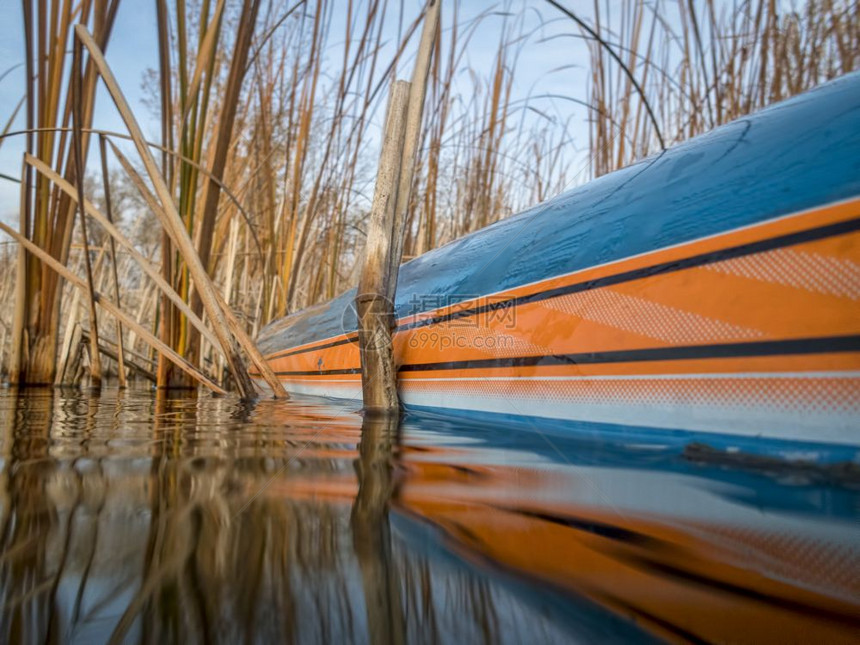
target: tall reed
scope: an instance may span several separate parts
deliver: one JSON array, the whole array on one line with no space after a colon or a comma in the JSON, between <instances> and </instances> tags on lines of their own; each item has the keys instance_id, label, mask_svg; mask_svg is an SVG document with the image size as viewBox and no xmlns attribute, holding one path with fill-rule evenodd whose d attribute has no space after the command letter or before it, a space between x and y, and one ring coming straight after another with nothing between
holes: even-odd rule
<instances>
[{"instance_id":1,"label":"tall reed","mask_svg":"<svg viewBox=\"0 0 860 645\"><path fill-rule=\"evenodd\" d=\"M77 97L70 89L73 78L69 70L68 57L72 23L76 21L91 25L97 41L103 49L109 40L119 0L100 2L82 0L76 8L69 2L62 5L41 0L23 0L26 82L26 148L29 153L52 166L74 185L77 175L72 138L67 130L57 132L51 128L70 126L74 107L82 128L89 128L92 124L96 77L92 64L86 64ZM58 276L21 248L10 355L9 377L12 382L53 384L55 374L61 291ZM53 188L46 178L23 167L20 215L20 232L63 263L67 263L74 224L74 203L68 196ZM81 148L87 149L88 136L83 134Z\"/></svg>"},{"instance_id":2,"label":"tall reed","mask_svg":"<svg viewBox=\"0 0 860 645\"><path fill-rule=\"evenodd\" d=\"M659 149L657 133L662 130L667 144L679 142L855 69L860 59L860 5L852 1L810 0L800 5L763 0L746 0L735 5L712 0L646 3L634 2L614 3L596 0L593 9L595 31L620 55L631 76L609 55L608 50L591 40L590 129L593 176L598 176L622 167ZM658 117L653 122L646 117L647 105L653 106ZM631 77L645 90L641 96L632 88Z\"/></svg>"}]
</instances>

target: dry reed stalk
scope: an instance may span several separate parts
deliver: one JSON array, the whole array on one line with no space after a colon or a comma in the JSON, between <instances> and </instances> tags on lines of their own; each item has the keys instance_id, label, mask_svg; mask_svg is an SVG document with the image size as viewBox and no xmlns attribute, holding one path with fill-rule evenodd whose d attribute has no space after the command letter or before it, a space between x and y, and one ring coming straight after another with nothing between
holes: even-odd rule
<instances>
[{"instance_id":1,"label":"dry reed stalk","mask_svg":"<svg viewBox=\"0 0 860 645\"><path fill-rule=\"evenodd\" d=\"M98 305L136 331L139 336L174 362L181 369L214 392L220 394L227 394L224 390L141 326L109 300L96 292L95 300ZM90 291L85 281L77 276L49 254L0 221L0 229L8 235L14 238L39 260L52 270L56 272L79 289L85 292Z\"/></svg>"},{"instance_id":2,"label":"dry reed stalk","mask_svg":"<svg viewBox=\"0 0 860 645\"><path fill-rule=\"evenodd\" d=\"M99 349L98 320L95 302L95 290L90 259L89 238L84 206L85 202L84 191L85 166L84 161L84 145L81 132L83 115L82 96L83 89L82 52L80 44L76 39L73 46L72 78L70 82L72 93L73 153L77 191L77 199L84 250L85 273L87 278L90 325L90 342L91 346L90 367L91 387L100 388L102 378L101 359Z\"/></svg>"},{"instance_id":3,"label":"dry reed stalk","mask_svg":"<svg viewBox=\"0 0 860 645\"><path fill-rule=\"evenodd\" d=\"M212 292L229 330L233 335L271 389L275 398L288 398L286 391L256 346L238 322L229 306L220 295L218 291L213 288ZM203 323L184 301L160 278L156 278L157 273L153 270L148 272L158 285L163 285L164 292L193 325L214 346L218 346L229 363L229 355L224 351L221 339L209 332ZM117 147L112 147L115 155L142 196L162 222L170 221L170 216L163 206L150 191L141 178ZM183 248L184 240L175 240L171 231L171 240L175 242L178 248ZM142 268L147 265L143 258L139 258Z\"/></svg>"},{"instance_id":4,"label":"dry reed stalk","mask_svg":"<svg viewBox=\"0 0 860 645\"><path fill-rule=\"evenodd\" d=\"M421 202L422 209L417 227L416 235L411 248L411 255L420 255L434 247L436 238L436 221L438 205L437 191L440 169L439 165L443 137L451 104L450 97L458 47L458 35L457 4L453 3L453 22L450 34L449 56L445 76L441 70L442 62L441 51L442 37L437 38L430 92L435 95L435 109L430 110L431 118L428 122L425 137L429 142L429 153L426 166L426 176L424 190L424 198Z\"/></svg>"},{"instance_id":5,"label":"dry reed stalk","mask_svg":"<svg viewBox=\"0 0 860 645\"><path fill-rule=\"evenodd\" d=\"M291 297L295 290L293 277L297 236L299 229L299 211L301 199L301 185L309 149L311 126L316 105L316 91L321 67L320 42L322 33L324 12L322 12L323 0L318 0L313 22L311 46L308 58L308 66L299 101L300 109L291 174L292 185L290 190L288 226L284 243L285 254L281 276L284 289L281 295L279 306L280 311L286 311ZM310 207L305 209L306 217L312 212Z\"/></svg>"},{"instance_id":6,"label":"dry reed stalk","mask_svg":"<svg viewBox=\"0 0 860 645\"><path fill-rule=\"evenodd\" d=\"M136 249L133 243L121 232L116 228L110 220L93 206L89 201L84 200L84 212L92 217L100 224L110 237L120 243L168 299L184 314L189 318L190 322L214 344L218 343L217 338L208 329L200 318L195 315L181 297L163 279L156 268L143 256ZM29 155L25 155L25 163L34 168L42 175L48 178L62 191L74 199L77 199L76 190L66 181L43 162ZM115 148L118 159L126 169L130 168L127 159ZM145 196L150 196L147 189Z\"/></svg>"},{"instance_id":7,"label":"dry reed stalk","mask_svg":"<svg viewBox=\"0 0 860 645\"><path fill-rule=\"evenodd\" d=\"M129 371L137 374L154 384L156 383L156 375L150 370L136 363L132 360L124 360L123 364L128 366ZM114 351L104 343L111 343L103 337L99 346L99 350L102 355L118 363L119 363L119 356L118 352ZM88 330L80 330L80 337L89 342Z\"/></svg>"},{"instance_id":8,"label":"dry reed stalk","mask_svg":"<svg viewBox=\"0 0 860 645\"><path fill-rule=\"evenodd\" d=\"M77 350L77 344L74 338L75 328L79 326L79 320L80 290L73 288L72 299L66 314L66 325L58 361L58 367L55 379L55 385L71 384L71 377L67 375L68 371L68 367L71 361L72 352Z\"/></svg>"},{"instance_id":9,"label":"dry reed stalk","mask_svg":"<svg viewBox=\"0 0 860 645\"><path fill-rule=\"evenodd\" d=\"M104 135L99 135L99 147L103 184L105 207L107 219L111 225L114 221L112 208L107 161L106 145ZM123 345L123 331L121 323L117 320L115 329L117 341L117 373L120 388L126 388L126 378ZM115 242L113 235L109 235L110 261L112 269L114 296L118 307L122 306L121 302ZM78 202L82 213L85 211L85 202Z\"/></svg>"},{"instance_id":10,"label":"dry reed stalk","mask_svg":"<svg viewBox=\"0 0 860 645\"><path fill-rule=\"evenodd\" d=\"M285 258L282 280L286 293L281 295L279 307L291 310L301 302L306 303L320 293L323 276L317 272L307 279L302 267L312 266L317 250L311 246L312 232L322 227L324 239L330 239L331 221L334 211L347 209L349 201L349 178L355 176L355 164L368 116L373 108L373 98L384 80L389 76L406 43L420 21L415 19L406 31L392 62L385 70L375 88L373 75L378 60L383 12L379 2L374 2L369 10L351 63L347 64L350 54L349 50L344 51L344 62L335 95L333 111L318 169L312 174L314 178L304 206L295 197L301 197L301 181L304 176L304 160L300 169L295 163L291 169L291 205L289 225L281 235ZM312 60L310 75L304 78L298 109L296 138L288 138L288 145L297 145L305 158L310 148L307 143L318 107L306 103L307 87L315 95L321 62ZM317 14L312 29L312 43L317 41L319 31L325 36L326 24L319 28L319 15L331 15L328 9ZM352 160L346 164L335 154L337 141L342 141L348 152L342 156ZM354 83L366 83L362 100L352 99ZM346 131L343 123L351 118L354 126ZM316 58L321 59L322 45L315 47ZM342 194L347 194L346 205L339 199ZM351 42L349 28L347 24L347 43ZM328 269L333 271L333 265L329 263ZM330 204L339 202L333 209ZM291 98L290 110L294 104Z\"/></svg>"},{"instance_id":11,"label":"dry reed stalk","mask_svg":"<svg viewBox=\"0 0 860 645\"><path fill-rule=\"evenodd\" d=\"M165 216L161 223L170 234L191 274L215 333L224 352L232 374L242 398L254 398L255 391L241 355L237 338L231 334L225 316L218 303L215 290L184 226L165 182L144 140L138 124L130 108L100 50L84 27L78 24L76 34L89 51L132 137L158 197ZM239 335L244 337L244 332L239 329Z\"/></svg>"},{"instance_id":12,"label":"dry reed stalk","mask_svg":"<svg viewBox=\"0 0 860 645\"><path fill-rule=\"evenodd\" d=\"M145 317L148 312L156 311L160 301L159 290L152 282L148 289L145 287L140 297L137 312L135 316L136 322L141 325L145 322ZM138 340L134 331L130 329L128 338L129 352L136 352L136 344ZM157 323L157 317L153 316L154 327L153 332L158 334ZM146 359L152 361L152 357L150 356Z\"/></svg>"},{"instance_id":13,"label":"dry reed stalk","mask_svg":"<svg viewBox=\"0 0 860 645\"><path fill-rule=\"evenodd\" d=\"M15 297L13 314L9 368L9 377L10 383L15 384L26 382L26 374L24 368L26 360L25 349L29 347L29 340L26 336L26 328L27 302L28 297L27 284L28 258L24 247L19 244L17 254L17 268L15 278ZM29 237L29 220L27 216L30 196L29 183L30 177L29 168L26 163L22 163L19 230L24 237Z\"/></svg>"},{"instance_id":14,"label":"dry reed stalk","mask_svg":"<svg viewBox=\"0 0 860 645\"><path fill-rule=\"evenodd\" d=\"M71 90L63 94L63 78L69 66L67 61L68 41L73 20L92 21L96 38L103 47L107 45L118 5L116 0L109 2L84 0L75 7L71 2L52 5L49 20L47 2L26 0L23 4L26 82L27 152L56 165L59 171L70 181L75 182L75 145L66 134L58 134L52 128L67 125L72 118L83 132L91 122L95 97L94 70L88 62L81 79L80 69L72 70ZM60 308L60 278L32 258L25 258L26 269L20 273L23 295L19 303L20 313L12 342L14 346L26 345L15 350L13 380L31 383L52 383L54 379ZM62 262L66 262L74 223L74 212L68 199L56 193L39 177L32 178L28 169L24 179L21 215L22 231ZM82 135L82 148L86 148L86 135ZM80 82L75 91L75 71Z\"/></svg>"},{"instance_id":15,"label":"dry reed stalk","mask_svg":"<svg viewBox=\"0 0 860 645\"><path fill-rule=\"evenodd\" d=\"M860 29L856 28L860 5L847 2L807 2L802 13L795 8L768 0L744 3L735 11L728 11L713 0L687 1L662 7L661 12L632 3L623 5L622 22L610 21L604 27L601 18L610 15L608 3L595 3L594 34L616 34L621 43L616 47L630 53L628 66L647 96L638 96L618 82L623 72L603 49L592 48L591 100L594 108L591 123L591 149L595 158L594 175L600 175L626 165L654 151L658 125L642 118L644 106L649 102L661 107L662 118L659 127L670 142L681 141L807 89L854 68L860 43ZM674 7L682 30L675 34L667 10ZM619 89L615 95L609 90L614 83ZM855 29L847 26L853 18Z\"/></svg>"},{"instance_id":16,"label":"dry reed stalk","mask_svg":"<svg viewBox=\"0 0 860 645\"><path fill-rule=\"evenodd\" d=\"M229 146L232 140L234 124L254 29L260 4L259 0L244 0L237 29L237 34L231 58L230 69L225 90L221 97L221 108L218 118L218 128L212 152L212 163L210 167L210 176L218 180L223 179ZM204 267L209 267L213 244L213 236L220 192L220 184L213 182L205 182L203 206L197 231L197 251ZM192 357L197 356L199 340L193 334L189 341L189 352ZM192 297L192 309L199 314L202 310L202 302L195 291Z\"/></svg>"},{"instance_id":17,"label":"dry reed stalk","mask_svg":"<svg viewBox=\"0 0 860 645\"><path fill-rule=\"evenodd\" d=\"M333 209L326 204L332 200L332 188L323 184L323 174L318 174L314 181L302 221L295 257L294 267L291 274L297 278L303 278L302 268L307 265L307 257L313 253L308 250L311 231L318 223L321 211L331 213ZM333 162L329 167L326 179L332 180L337 170L336 166L337 160L334 154L334 143L342 124L339 119L333 119L327 138L322 159L323 168L331 158ZM353 72L351 68L345 66L342 74L335 106L335 114L339 114L346 98L345 90L349 79ZM420 21L420 16L408 28L387 70L383 75L384 80L393 69L402 54L403 48ZM313 283L306 287L306 300L314 300L314 295L320 291L320 285L323 278L322 272L318 272L312 279ZM294 306L295 298L299 283L298 279L294 279L288 291L288 302L290 307ZM327 223L323 222L322 227L328 227Z\"/></svg>"},{"instance_id":18,"label":"dry reed stalk","mask_svg":"<svg viewBox=\"0 0 860 645\"><path fill-rule=\"evenodd\" d=\"M171 72L169 23L166 0L156 0L158 34L161 113L162 172L172 186L175 180L174 168L168 150L175 149L172 126L173 118L173 105L171 84L169 81ZM160 319L160 337L165 344L174 347L175 321L178 317L168 298L163 295L161 300ZM173 285L173 253L171 240L166 230L163 230L161 236L162 276L165 282ZM160 357L157 372L157 384L164 387L170 384L171 363Z\"/></svg>"}]
</instances>

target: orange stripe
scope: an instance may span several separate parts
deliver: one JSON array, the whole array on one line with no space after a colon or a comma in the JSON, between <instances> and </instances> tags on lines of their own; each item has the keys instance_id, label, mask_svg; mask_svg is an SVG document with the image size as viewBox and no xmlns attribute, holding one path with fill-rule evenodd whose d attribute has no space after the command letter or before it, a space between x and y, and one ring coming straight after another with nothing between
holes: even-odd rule
<instances>
[{"instance_id":1,"label":"orange stripe","mask_svg":"<svg viewBox=\"0 0 860 645\"><path fill-rule=\"evenodd\" d=\"M395 354L400 364L433 363L487 358L609 351L691 345L860 334L857 300L860 291L859 232L697 267L518 306L514 323L488 313L396 333ZM717 236L506 291L504 297L526 295L644 267L846 220L859 213L860 203L858 199ZM848 370L860 368L860 357L855 354L815 355L673 361L549 367L469 369L467 376L504 376L635 374L829 370ZM359 364L359 352L355 342L269 360L275 372L355 369ZM440 377L467 374L460 369L432 372ZM440 314L464 308L462 303L433 312ZM317 347L333 341L327 338L303 347ZM346 381L357 379L358 375L347 375ZM402 318L401 325L417 317Z\"/></svg>"}]
</instances>

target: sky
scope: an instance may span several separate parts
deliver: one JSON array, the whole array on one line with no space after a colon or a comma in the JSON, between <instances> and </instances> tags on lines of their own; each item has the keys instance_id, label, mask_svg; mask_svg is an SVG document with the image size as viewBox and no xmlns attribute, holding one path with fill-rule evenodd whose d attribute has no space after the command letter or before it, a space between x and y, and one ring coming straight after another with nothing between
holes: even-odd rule
<instances>
[{"instance_id":1,"label":"sky","mask_svg":"<svg viewBox=\"0 0 860 645\"><path fill-rule=\"evenodd\" d=\"M147 0L127 0L120 5L114 30L106 55L129 101L137 114L146 135L153 134L157 125L140 103L142 98L141 83L146 69L157 65L157 47L154 2ZM14 66L19 66L0 81L0 124L5 125L24 93L25 82L22 4L20 0L0 0L0 74ZM0 147L0 173L19 177L25 137L15 137L4 141ZM124 126L105 90L100 87L93 127L125 132ZM0 179L0 216L6 221L17 218L19 188L17 184ZM12 129L25 128L24 115L20 113Z\"/></svg>"},{"instance_id":2,"label":"sky","mask_svg":"<svg viewBox=\"0 0 860 645\"><path fill-rule=\"evenodd\" d=\"M562 35L573 31L573 26L541 0L509 0L495 4L481 0L460 0L460 24L467 24L479 13L493 7L522 19L533 32L519 58L512 99L515 101L540 94L580 94L584 97L588 56L582 41ZM146 70L157 67L157 37L154 0L122 0L106 56L147 137L152 140L160 139L159 123L143 104L142 81ZM6 123L24 92L23 43L21 0L0 0L0 75L13 68L0 82L0 129ZM469 46L466 62L475 69L489 72L492 66L504 17L494 14L482 22ZM93 127L124 132L125 128L104 88L100 86ZM0 173L19 177L24 137L7 138L0 146ZM581 117L575 120L574 133L580 148L587 144L587 130L584 110L564 101L542 100L539 109L556 114L562 120L572 110L579 110ZM19 189L17 184L0 178L0 218L8 222L17 220ZM417 14L421 0L403 0L407 16ZM344 16L335 11L332 34L342 33ZM25 127L23 113L19 115L11 130ZM406 58L409 69L400 72L405 77L411 70L411 58ZM375 127L381 128L382 115L377 113ZM544 27L539 27L542 17L543 21L555 19ZM337 49L337 38L331 37L332 47ZM391 32L392 43L396 34Z\"/></svg>"}]
</instances>

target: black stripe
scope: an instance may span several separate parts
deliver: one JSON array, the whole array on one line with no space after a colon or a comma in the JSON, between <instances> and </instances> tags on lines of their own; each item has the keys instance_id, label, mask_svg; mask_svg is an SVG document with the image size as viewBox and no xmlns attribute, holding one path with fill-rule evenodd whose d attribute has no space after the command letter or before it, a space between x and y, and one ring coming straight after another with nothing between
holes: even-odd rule
<instances>
[{"instance_id":1,"label":"black stripe","mask_svg":"<svg viewBox=\"0 0 860 645\"><path fill-rule=\"evenodd\" d=\"M475 307L403 324L394 329L396 333L489 312L622 283L706 265L726 260L853 232L860 229L860 217L849 220L710 252L704 253L687 258L653 265L522 296L514 297ZM281 358L355 342L357 338L356 332L350 332L351 337L312 347L296 349L271 358Z\"/></svg>"},{"instance_id":2,"label":"black stripe","mask_svg":"<svg viewBox=\"0 0 860 645\"><path fill-rule=\"evenodd\" d=\"M660 562L648 554L625 554L619 557L619 561L627 563L643 572L658 574L662 580L673 579L701 586L712 591L719 591L782 609L794 613L801 613L819 620L823 618L843 625L860 626L860 620L854 612L834 607L804 603L789 596L781 596L713 577L683 568L667 562Z\"/></svg>"},{"instance_id":3,"label":"black stripe","mask_svg":"<svg viewBox=\"0 0 860 645\"><path fill-rule=\"evenodd\" d=\"M499 507L504 511L519 514L530 518L537 519L624 543L654 550L666 546L666 542L642 532L632 530L620 525L611 524L587 518L515 507Z\"/></svg>"},{"instance_id":4,"label":"black stripe","mask_svg":"<svg viewBox=\"0 0 860 645\"><path fill-rule=\"evenodd\" d=\"M275 376L318 376L337 375L358 374L362 373L360 368L348 368L346 369L323 370L311 371L281 371L275 372Z\"/></svg>"},{"instance_id":5,"label":"black stripe","mask_svg":"<svg viewBox=\"0 0 860 645\"><path fill-rule=\"evenodd\" d=\"M860 335L782 340L702 345L693 345L551 355L544 355L481 359L431 363L407 364L400 367L399 372L433 371L463 369L598 364L722 358L745 358L782 355L804 355L808 354L860 352ZM360 367L347 369L293 372L276 372L280 376L360 374Z\"/></svg>"},{"instance_id":6,"label":"black stripe","mask_svg":"<svg viewBox=\"0 0 860 645\"><path fill-rule=\"evenodd\" d=\"M328 343L307 348L301 348L281 354L277 354L266 360L269 360L284 358L294 355L313 351L325 349L353 342L357 342L357 332L350 332L350 336L344 339L333 341Z\"/></svg>"}]
</instances>

